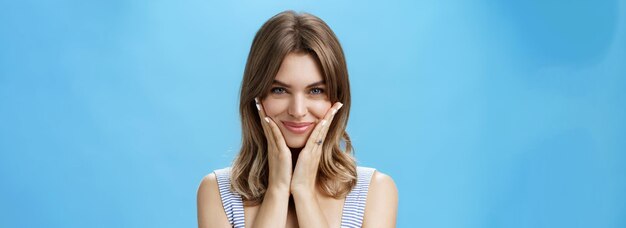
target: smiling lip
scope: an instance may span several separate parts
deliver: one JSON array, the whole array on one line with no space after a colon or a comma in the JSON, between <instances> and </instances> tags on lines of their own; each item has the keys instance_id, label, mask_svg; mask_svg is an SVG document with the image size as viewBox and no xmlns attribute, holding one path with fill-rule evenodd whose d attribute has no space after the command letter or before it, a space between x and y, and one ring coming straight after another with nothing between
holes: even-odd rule
<instances>
[{"instance_id":1,"label":"smiling lip","mask_svg":"<svg viewBox=\"0 0 626 228\"><path fill-rule=\"evenodd\" d=\"M283 125L290 131L294 133L299 134L305 133L312 124L312 122L303 122L299 123L293 122L282 121Z\"/></svg>"}]
</instances>

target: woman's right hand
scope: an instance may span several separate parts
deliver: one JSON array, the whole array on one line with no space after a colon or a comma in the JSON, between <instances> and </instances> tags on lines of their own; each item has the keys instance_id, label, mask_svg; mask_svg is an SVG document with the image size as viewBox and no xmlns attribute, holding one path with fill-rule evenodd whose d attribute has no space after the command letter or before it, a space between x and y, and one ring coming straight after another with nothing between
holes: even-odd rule
<instances>
[{"instance_id":1,"label":"woman's right hand","mask_svg":"<svg viewBox=\"0 0 626 228\"><path fill-rule=\"evenodd\" d=\"M275 122L265 114L264 109L259 99L255 97L256 106L259 112L260 120L265 136L266 136L268 148L267 148L269 168L269 182L268 190L277 190L282 192L284 191L289 192L290 188L292 172L292 161L291 152L287 145L285 140L279 128Z\"/></svg>"}]
</instances>

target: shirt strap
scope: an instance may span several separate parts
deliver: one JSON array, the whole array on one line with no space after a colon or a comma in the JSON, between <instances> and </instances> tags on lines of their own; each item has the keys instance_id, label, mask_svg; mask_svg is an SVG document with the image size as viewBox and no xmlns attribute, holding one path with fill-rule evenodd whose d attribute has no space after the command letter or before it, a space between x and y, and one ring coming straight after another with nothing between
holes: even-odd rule
<instances>
[{"instance_id":1,"label":"shirt strap","mask_svg":"<svg viewBox=\"0 0 626 228\"><path fill-rule=\"evenodd\" d=\"M217 178L218 186L223 207L226 214L229 222L233 227L237 228L241 227L241 228L245 227L244 212L242 198L238 193L231 191L230 174L231 169L229 166L228 168L220 169L214 171Z\"/></svg>"},{"instance_id":2,"label":"shirt strap","mask_svg":"<svg viewBox=\"0 0 626 228\"><path fill-rule=\"evenodd\" d=\"M365 208L368 190L371 179L375 169L367 167L357 167L357 184L350 192L347 196L344 205L342 215L341 227L362 227L363 216Z\"/></svg>"}]
</instances>

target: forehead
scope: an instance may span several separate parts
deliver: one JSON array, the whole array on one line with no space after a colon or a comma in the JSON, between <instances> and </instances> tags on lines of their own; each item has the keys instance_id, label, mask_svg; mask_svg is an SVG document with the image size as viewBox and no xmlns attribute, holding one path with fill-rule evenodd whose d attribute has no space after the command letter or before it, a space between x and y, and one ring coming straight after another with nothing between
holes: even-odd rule
<instances>
[{"instance_id":1,"label":"forehead","mask_svg":"<svg viewBox=\"0 0 626 228\"><path fill-rule=\"evenodd\" d=\"M321 70L315 58L311 54L305 53L290 53L284 58L279 70L275 78L277 80L288 84L288 85L296 87L301 86L305 86L312 83L323 81Z\"/></svg>"}]
</instances>

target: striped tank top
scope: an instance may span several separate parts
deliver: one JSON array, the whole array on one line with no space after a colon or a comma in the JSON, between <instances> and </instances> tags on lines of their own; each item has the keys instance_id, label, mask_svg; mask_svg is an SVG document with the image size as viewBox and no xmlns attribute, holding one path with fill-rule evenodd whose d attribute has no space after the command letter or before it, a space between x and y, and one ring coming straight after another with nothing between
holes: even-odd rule
<instances>
[{"instance_id":1,"label":"striped tank top","mask_svg":"<svg viewBox=\"0 0 626 228\"><path fill-rule=\"evenodd\" d=\"M357 167L357 184L348 194L344 203L341 221L341 228L354 228L362 226L363 216L366 203L366 199L371 178L375 170L376 169L365 167ZM238 193L231 191L230 186L230 167L217 170L214 171L217 179L221 200L229 222L235 228L245 228L244 213L242 198Z\"/></svg>"}]
</instances>

